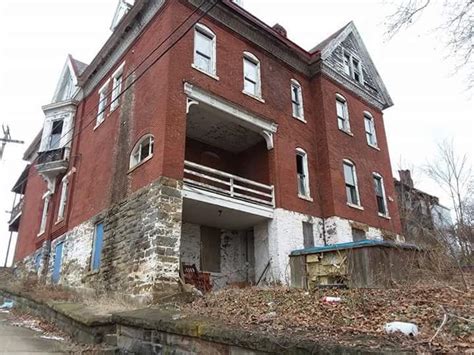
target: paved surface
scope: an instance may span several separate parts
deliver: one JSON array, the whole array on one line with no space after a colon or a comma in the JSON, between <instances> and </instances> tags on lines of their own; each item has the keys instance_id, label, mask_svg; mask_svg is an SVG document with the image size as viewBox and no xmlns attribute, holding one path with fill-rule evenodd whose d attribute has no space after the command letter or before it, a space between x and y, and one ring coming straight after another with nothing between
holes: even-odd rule
<instances>
[{"instance_id":1,"label":"paved surface","mask_svg":"<svg viewBox=\"0 0 474 355\"><path fill-rule=\"evenodd\" d=\"M4 313L0 313L0 354L52 354L65 353L67 348L66 343L54 340L41 338L42 333L25 328L13 326L7 321L8 314Z\"/></svg>"}]
</instances>

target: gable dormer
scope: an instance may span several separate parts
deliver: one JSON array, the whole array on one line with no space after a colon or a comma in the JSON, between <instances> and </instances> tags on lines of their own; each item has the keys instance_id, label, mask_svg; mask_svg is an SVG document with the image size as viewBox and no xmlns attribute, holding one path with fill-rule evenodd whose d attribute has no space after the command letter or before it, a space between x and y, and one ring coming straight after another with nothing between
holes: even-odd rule
<instances>
[{"instance_id":1,"label":"gable dormer","mask_svg":"<svg viewBox=\"0 0 474 355\"><path fill-rule=\"evenodd\" d=\"M338 81L369 101L382 109L394 105L383 82L353 22L351 22L315 48L313 51L320 51L320 57L322 61L322 70Z\"/></svg>"},{"instance_id":2,"label":"gable dormer","mask_svg":"<svg viewBox=\"0 0 474 355\"><path fill-rule=\"evenodd\" d=\"M131 8L133 5L133 1L129 0L119 0L117 7L115 11L113 19L110 27L111 31L114 31L116 27L117 27L121 20L127 13Z\"/></svg>"}]
</instances>

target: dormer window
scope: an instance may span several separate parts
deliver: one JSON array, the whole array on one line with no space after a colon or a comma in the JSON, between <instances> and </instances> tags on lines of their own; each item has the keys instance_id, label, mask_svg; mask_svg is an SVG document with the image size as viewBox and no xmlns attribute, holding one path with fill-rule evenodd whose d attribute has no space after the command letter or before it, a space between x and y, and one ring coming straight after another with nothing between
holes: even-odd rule
<instances>
[{"instance_id":1,"label":"dormer window","mask_svg":"<svg viewBox=\"0 0 474 355\"><path fill-rule=\"evenodd\" d=\"M363 76L362 71L361 62L357 57L350 53L344 50L343 53L343 63L344 73L352 78L356 81L362 84L363 84Z\"/></svg>"},{"instance_id":2,"label":"dormer window","mask_svg":"<svg viewBox=\"0 0 474 355\"><path fill-rule=\"evenodd\" d=\"M52 122L52 128L48 146L49 150L54 150L59 148L60 146L60 142L62 134L63 128L63 120L57 120Z\"/></svg>"}]
</instances>

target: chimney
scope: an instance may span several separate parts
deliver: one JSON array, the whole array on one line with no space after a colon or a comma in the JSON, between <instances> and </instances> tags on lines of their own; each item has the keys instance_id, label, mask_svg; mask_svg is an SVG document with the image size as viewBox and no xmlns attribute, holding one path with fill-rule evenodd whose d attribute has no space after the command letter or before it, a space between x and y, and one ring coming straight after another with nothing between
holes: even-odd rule
<instances>
[{"instance_id":1,"label":"chimney","mask_svg":"<svg viewBox=\"0 0 474 355\"><path fill-rule=\"evenodd\" d=\"M413 181L412 179L410 170L406 169L408 170L400 170L398 171L400 179L401 182L406 185L412 188L414 187Z\"/></svg>"},{"instance_id":2,"label":"chimney","mask_svg":"<svg viewBox=\"0 0 474 355\"><path fill-rule=\"evenodd\" d=\"M278 24L275 24L272 28L281 35L286 38L287 36L287 32L285 28L281 25L277 23Z\"/></svg>"}]
</instances>

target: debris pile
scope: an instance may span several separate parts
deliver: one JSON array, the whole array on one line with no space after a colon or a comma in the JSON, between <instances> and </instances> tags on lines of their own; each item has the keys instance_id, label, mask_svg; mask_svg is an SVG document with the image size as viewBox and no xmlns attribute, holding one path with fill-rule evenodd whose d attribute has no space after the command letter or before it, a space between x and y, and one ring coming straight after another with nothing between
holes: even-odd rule
<instances>
[{"instance_id":1,"label":"debris pile","mask_svg":"<svg viewBox=\"0 0 474 355\"><path fill-rule=\"evenodd\" d=\"M362 346L374 348L396 348L402 350L457 352L474 351L474 295L472 291L463 291L450 287L420 287L393 289L322 289L311 292L280 287L268 288L230 289L210 293L188 305L181 306L183 312L215 319L223 322L250 330L268 332L274 335L302 339L337 343L352 346ZM393 322L413 323L417 328L411 327L411 335L405 335L399 331L387 333L386 328L387 323L398 324Z\"/></svg>"}]
</instances>

